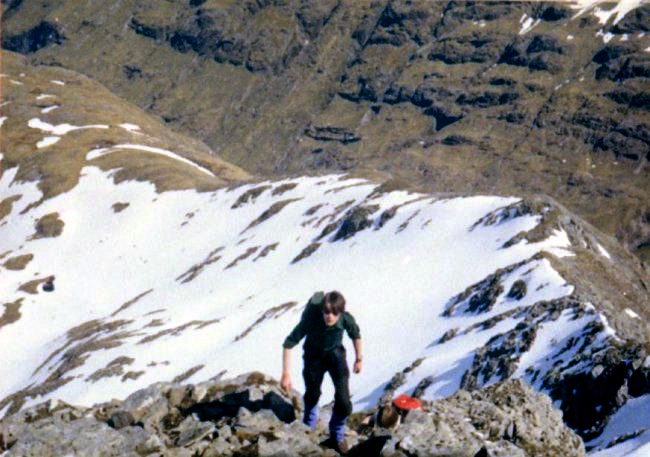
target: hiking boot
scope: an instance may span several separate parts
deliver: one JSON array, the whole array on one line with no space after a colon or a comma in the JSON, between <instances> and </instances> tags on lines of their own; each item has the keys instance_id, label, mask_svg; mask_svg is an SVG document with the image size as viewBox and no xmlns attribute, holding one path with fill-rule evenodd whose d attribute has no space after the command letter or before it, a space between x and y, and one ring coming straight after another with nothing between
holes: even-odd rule
<instances>
[{"instance_id":1,"label":"hiking boot","mask_svg":"<svg viewBox=\"0 0 650 457\"><path fill-rule=\"evenodd\" d=\"M346 455L349 449L348 443L347 443L346 439L344 439L340 441L335 443L335 445L332 449L339 453L341 455Z\"/></svg>"},{"instance_id":2,"label":"hiking boot","mask_svg":"<svg viewBox=\"0 0 650 457\"><path fill-rule=\"evenodd\" d=\"M316 405L309 409L305 409L303 419L303 423L307 426L312 430L316 429L318 422L318 406Z\"/></svg>"},{"instance_id":3,"label":"hiking boot","mask_svg":"<svg viewBox=\"0 0 650 457\"><path fill-rule=\"evenodd\" d=\"M345 439L338 441L331 437L329 437L324 441L319 444L322 446L331 449L335 451L341 455L346 455L349 449L348 445Z\"/></svg>"},{"instance_id":4,"label":"hiking boot","mask_svg":"<svg viewBox=\"0 0 650 457\"><path fill-rule=\"evenodd\" d=\"M329 435L334 441L339 442L343 441L344 435L344 430L347 417L343 417L333 412L329 422Z\"/></svg>"}]
</instances>

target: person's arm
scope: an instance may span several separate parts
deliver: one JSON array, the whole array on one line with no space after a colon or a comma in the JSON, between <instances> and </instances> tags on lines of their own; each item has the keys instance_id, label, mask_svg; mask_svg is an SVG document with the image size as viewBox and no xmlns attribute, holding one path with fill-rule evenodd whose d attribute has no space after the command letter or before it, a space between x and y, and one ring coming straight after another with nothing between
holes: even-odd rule
<instances>
[{"instance_id":1,"label":"person's arm","mask_svg":"<svg viewBox=\"0 0 650 457\"><path fill-rule=\"evenodd\" d=\"M300 321L287 337L283 344L282 367L282 371L280 385L283 390L288 394L292 386L291 379L291 349L298 344L305 335L307 314L305 309Z\"/></svg>"},{"instance_id":2,"label":"person's arm","mask_svg":"<svg viewBox=\"0 0 650 457\"><path fill-rule=\"evenodd\" d=\"M359 327L356 322L353 316L349 313L345 313L344 327L349 336L353 341L354 348L355 352L355 360L353 368L353 373L360 373L362 369L362 361L363 357L362 352L361 333Z\"/></svg>"},{"instance_id":3,"label":"person's arm","mask_svg":"<svg viewBox=\"0 0 650 457\"><path fill-rule=\"evenodd\" d=\"M363 365L362 345L361 338L353 339L353 343L355 351L355 361L353 369L354 373L360 373L362 369Z\"/></svg>"},{"instance_id":4,"label":"person's arm","mask_svg":"<svg viewBox=\"0 0 650 457\"><path fill-rule=\"evenodd\" d=\"M282 365L282 373L280 385L283 390L288 393L292 389L291 376L291 348L283 348Z\"/></svg>"}]
</instances>

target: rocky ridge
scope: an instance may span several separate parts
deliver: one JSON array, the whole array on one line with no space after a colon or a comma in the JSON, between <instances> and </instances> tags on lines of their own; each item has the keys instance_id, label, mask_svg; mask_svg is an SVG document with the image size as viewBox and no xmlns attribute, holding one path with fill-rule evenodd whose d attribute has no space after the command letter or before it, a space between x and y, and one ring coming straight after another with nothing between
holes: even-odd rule
<instances>
[{"instance_id":1,"label":"rocky ridge","mask_svg":"<svg viewBox=\"0 0 650 457\"><path fill-rule=\"evenodd\" d=\"M313 432L301 423L301 402L296 390L287 395L279 389L278 381L260 373L249 373L233 379L222 379L196 384L158 383L135 392L124 400L114 400L85 409L60 402L45 402L0 420L0 453L14 457L38 455L44 457L73 454L86 455L204 457L229 456L337 456L336 452L320 445L326 438L327 407L322 409L320 425ZM445 456L585 456L581 439L563 425L560 416L546 396L534 392L520 381L513 380L472 392L460 391L448 398L424 403L424 411L410 411L399 426L390 430L373 425L374 409L352 413L346 437L351 449L347 455L368 457Z\"/></svg>"}]
</instances>

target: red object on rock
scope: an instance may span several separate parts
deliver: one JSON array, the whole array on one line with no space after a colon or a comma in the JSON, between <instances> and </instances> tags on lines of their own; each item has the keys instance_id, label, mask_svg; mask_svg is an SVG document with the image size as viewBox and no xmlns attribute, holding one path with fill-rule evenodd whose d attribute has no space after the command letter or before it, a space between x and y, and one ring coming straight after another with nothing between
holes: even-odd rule
<instances>
[{"instance_id":1,"label":"red object on rock","mask_svg":"<svg viewBox=\"0 0 650 457\"><path fill-rule=\"evenodd\" d=\"M403 410L421 410L422 408L421 402L417 398L411 397L405 394L401 394L393 400L392 404L397 408Z\"/></svg>"}]
</instances>

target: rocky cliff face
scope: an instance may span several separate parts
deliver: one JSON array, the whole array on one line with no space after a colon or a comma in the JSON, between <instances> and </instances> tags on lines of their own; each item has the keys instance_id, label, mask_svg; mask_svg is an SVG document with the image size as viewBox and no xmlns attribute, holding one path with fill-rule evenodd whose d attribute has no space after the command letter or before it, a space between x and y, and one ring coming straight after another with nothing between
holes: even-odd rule
<instances>
[{"instance_id":1,"label":"rocky cliff face","mask_svg":"<svg viewBox=\"0 0 650 457\"><path fill-rule=\"evenodd\" d=\"M249 373L233 379L191 384L158 383L136 392L123 400L115 400L88 408L82 408L60 402L47 402L5 418L0 423L0 452L8 450L11 457L33 456L54 457L70 454L85 455L205 457L228 456L335 456L339 454L320 445L327 437L327 412L325 407L318 428L313 432L301 423L300 398L294 390L289 397L281 391L277 381L260 373ZM519 381L508 381L472 393L460 391L451 397L424 404L424 410L409 412L399 427L390 430L372 425L375 410L358 411L351 416L346 436L351 448L348 455L362 457L450 456L585 456L581 439L564 426L560 416L545 396L535 393Z\"/></svg>"},{"instance_id":2,"label":"rocky cliff face","mask_svg":"<svg viewBox=\"0 0 650 457\"><path fill-rule=\"evenodd\" d=\"M647 83L650 76L650 6L641 1L625 3L636 7L627 11L615 3L560 2L296 1L205 1L169 2L150 0L145 2L125 1L116 6L93 0L82 5L3 1L3 47L29 56L32 61L75 69L102 82L117 94L160 116L169 126L202 139L226 159L260 174L312 173L341 170L395 179L419 190L551 195L647 260L650 250L650 207L647 200L650 145Z\"/></svg>"}]
</instances>

